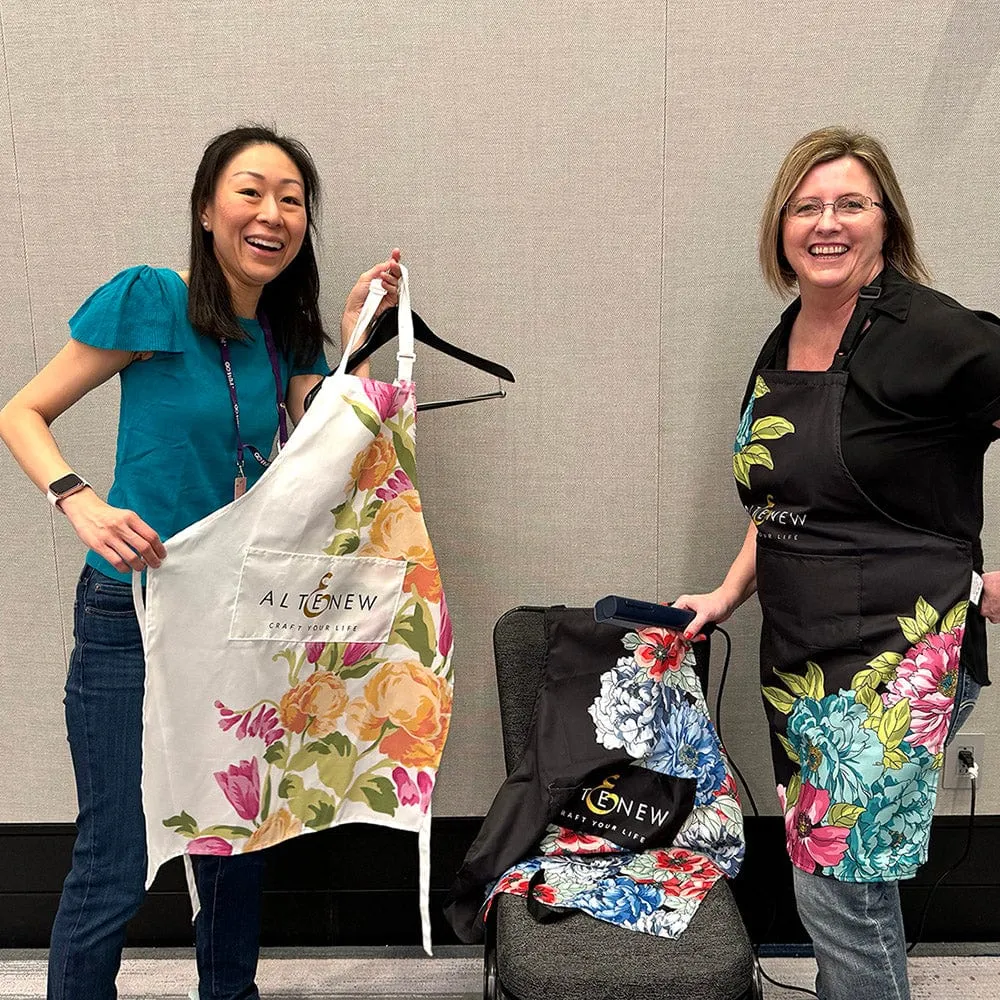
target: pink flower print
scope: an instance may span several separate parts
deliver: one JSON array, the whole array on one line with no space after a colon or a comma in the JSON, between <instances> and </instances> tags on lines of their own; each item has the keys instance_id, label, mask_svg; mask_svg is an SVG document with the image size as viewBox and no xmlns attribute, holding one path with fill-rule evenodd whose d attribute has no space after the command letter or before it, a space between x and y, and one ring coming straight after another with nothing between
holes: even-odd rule
<instances>
[{"instance_id":1,"label":"pink flower print","mask_svg":"<svg viewBox=\"0 0 1000 1000\"><path fill-rule=\"evenodd\" d=\"M377 488L375 492L378 498L387 501L392 499L400 494L413 489L413 484L408 475L401 469L397 469L389 478L386 482Z\"/></svg>"},{"instance_id":2,"label":"pink flower print","mask_svg":"<svg viewBox=\"0 0 1000 1000\"><path fill-rule=\"evenodd\" d=\"M256 819L260 806L260 784L257 758L255 757L229 766L227 770L214 773L214 777L228 800L240 817L246 820Z\"/></svg>"},{"instance_id":3,"label":"pink flower print","mask_svg":"<svg viewBox=\"0 0 1000 1000\"><path fill-rule=\"evenodd\" d=\"M938 634L929 633L909 650L897 668L895 677L888 682L882 701L887 708L905 698L909 701L911 716L910 733L906 738L911 745L924 745L930 753L937 754L943 750L951 719L956 694L961 647L964 634L964 626L959 626L952 630Z\"/></svg>"},{"instance_id":4,"label":"pink flower print","mask_svg":"<svg viewBox=\"0 0 1000 1000\"><path fill-rule=\"evenodd\" d=\"M434 785L434 778L429 772L421 771L417 774L416 782L420 793L420 803L421 811L426 813L429 806Z\"/></svg>"},{"instance_id":5,"label":"pink flower print","mask_svg":"<svg viewBox=\"0 0 1000 1000\"><path fill-rule=\"evenodd\" d=\"M218 725L224 732L236 728L235 736L241 740L249 736L262 738L267 747L284 736L285 732L281 727L275 708L264 703L242 711L230 709L220 701L216 701L215 705L221 716ZM256 708L257 714L253 715Z\"/></svg>"},{"instance_id":6,"label":"pink flower print","mask_svg":"<svg viewBox=\"0 0 1000 1000\"><path fill-rule=\"evenodd\" d=\"M193 839L189 843L187 849L188 854L228 856L234 852L232 846L228 841L216 836L206 836Z\"/></svg>"},{"instance_id":7,"label":"pink flower print","mask_svg":"<svg viewBox=\"0 0 1000 1000\"><path fill-rule=\"evenodd\" d=\"M309 664L315 664L321 657L325 649L327 644L323 642L306 642L306 656Z\"/></svg>"},{"instance_id":8,"label":"pink flower print","mask_svg":"<svg viewBox=\"0 0 1000 1000\"><path fill-rule=\"evenodd\" d=\"M801 787L798 799L792 808L786 810L786 791L784 786L778 786L778 793L785 816L786 839L791 860L795 866L809 872L815 872L816 865L825 866L834 866L840 863L847 851L847 839L850 833L850 828L820 825L830 806L830 796L826 790L816 788L806 781Z\"/></svg>"},{"instance_id":9,"label":"pink flower print","mask_svg":"<svg viewBox=\"0 0 1000 1000\"><path fill-rule=\"evenodd\" d=\"M284 736L285 732L280 723L276 709L272 705L262 704L256 715L247 727L247 734L252 737L261 737L267 747Z\"/></svg>"},{"instance_id":10,"label":"pink flower print","mask_svg":"<svg viewBox=\"0 0 1000 1000\"><path fill-rule=\"evenodd\" d=\"M214 705L220 713L219 728L227 732L243 720L245 713L232 710L225 706L222 702L217 700Z\"/></svg>"},{"instance_id":11,"label":"pink flower print","mask_svg":"<svg viewBox=\"0 0 1000 1000\"><path fill-rule=\"evenodd\" d=\"M392 772L392 777L396 786L400 805L419 805L422 812L426 812L429 805L434 784L434 780L430 772L418 771L415 782L403 767L396 766Z\"/></svg>"},{"instance_id":12,"label":"pink flower print","mask_svg":"<svg viewBox=\"0 0 1000 1000\"><path fill-rule=\"evenodd\" d=\"M383 422L389 419L397 413L406 395L405 391L400 387L370 379L365 379L363 384L366 394L374 406Z\"/></svg>"},{"instance_id":13,"label":"pink flower print","mask_svg":"<svg viewBox=\"0 0 1000 1000\"><path fill-rule=\"evenodd\" d=\"M392 770L392 777L396 786L400 805L407 805L418 804L420 800L420 793L417 786L404 768L398 766Z\"/></svg>"},{"instance_id":14,"label":"pink flower print","mask_svg":"<svg viewBox=\"0 0 1000 1000\"><path fill-rule=\"evenodd\" d=\"M357 663L381 647L380 643L347 643L343 655L343 663L346 668Z\"/></svg>"},{"instance_id":15,"label":"pink flower print","mask_svg":"<svg viewBox=\"0 0 1000 1000\"><path fill-rule=\"evenodd\" d=\"M659 681L667 670L676 670L681 666L689 644L680 633L670 629L654 628L646 628L637 631L641 642L634 652L635 660L640 666L648 670L651 677Z\"/></svg>"},{"instance_id":16,"label":"pink flower print","mask_svg":"<svg viewBox=\"0 0 1000 1000\"><path fill-rule=\"evenodd\" d=\"M440 654L445 657L450 653L453 643L453 633L451 620L444 595L442 592L440 606L440 626L438 640L438 649Z\"/></svg>"}]
</instances>

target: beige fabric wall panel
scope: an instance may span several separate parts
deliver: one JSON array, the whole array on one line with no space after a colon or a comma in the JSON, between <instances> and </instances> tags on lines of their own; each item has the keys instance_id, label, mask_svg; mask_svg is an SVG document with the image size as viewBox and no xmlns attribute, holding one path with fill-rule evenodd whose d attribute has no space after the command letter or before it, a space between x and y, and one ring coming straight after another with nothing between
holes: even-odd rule
<instances>
[{"instance_id":1,"label":"beige fabric wall panel","mask_svg":"<svg viewBox=\"0 0 1000 1000\"><path fill-rule=\"evenodd\" d=\"M1000 151L1000 67L997 60L995 2L892 4L845 2L818 20L799 6L768 0L750 6L730 0L712 5L671 0L668 13L664 255L659 596L718 585L747 528L731 476L732 439L750 365L785 304L765 290L756 262L756 231L764 198L785 152L795 139L819 126L841 122L871 131L886 141L912 211L919 239L935 275L935 285L972 306L1000 311L995 275L1000 204L994 183ZM734 657L722 716L727 743L765 812L777 812L757 677L759 611L753 599L733 618ZM988 461L986 548L994 566L1000 561L1000 511L996 511L998 455ZM993 691L986 691L966 731L987 733L987 749L1000 761L1000 728ZM990 813L1000 809L1000 786L986 778L979 807ZM941 795L939 811L967 811L968 791ZM994 672L1000 669L1000 647L995 629L990 640ZM716 677L718 681L722 641L717 642Z\"/></svg>"},{"instance_id":2,"label":"beige fabric wall panel","mask_svg":"<svg viewBox=\"0 0 1000 1000\"><path fill-rule=\"evenodd\" d=\"M435 809L446 816L484 812L503 776L491 646L491 625L506 608L521 603L589 603L609 590L650 594L656 581L656 485L664 15L662 4L635 5L609 19L602 3L545 11L530 3L483 4L197 3L3 3L14 125L25 166L21 204L27 235L26 255L41 362L67 338L66 320L95 286L133 262L184 266L187 238L186 197L204 141L234 123L264 120L306 141L326 182L320 251L327 318L335 328L339 304L358 273L398 244L411 268L415 307L441 335L509 366L518 378L506 400L421 415L418 440L421 487L456 627L457 709ZM58 438L74 465L104 489L110 482L117 388L112 384L92 395L57 423ZM490 390L490 378L423 350L417 362L418 392L423 399ZM53 782L32 777L10 793L19 819L70 819L71 809L47 803ZM58 553L66 608L82 554L66 524L59 524ZM35 703L39 691L22 686L12 703ZM376 372L391 376L392 359L378 358ZM61 694L53 681L44 696L56 706Z\"/></svg>"},{"instance_id":3,"label":"beige fabric wall panel","mask_svg":"<svg viewBox=\"0 0 1000 1000\"><path fill-rule=\"evenodd\" d=\"M5 707L0 752L6 759L31 762L17 774L0 776L0 822L65 818L75 814L75 798L69 775L70 761L64 733L61 692L65 672L66 648L54 552L53 515L45 501L4 449L0 459L0 480L3 484L4 515L0 523L0 551L4 552L0 577L0 701ZM0 77L0 188L7 194L0 209L0 230L4 233L8 265L0 271L0 313L4 318L4 362L0 376L0 396L4 401L34 375L36 347L32 336L31 308L26 279L19 186L19 163L11 129L6 81Z\"/></svg>"}]
</instances>

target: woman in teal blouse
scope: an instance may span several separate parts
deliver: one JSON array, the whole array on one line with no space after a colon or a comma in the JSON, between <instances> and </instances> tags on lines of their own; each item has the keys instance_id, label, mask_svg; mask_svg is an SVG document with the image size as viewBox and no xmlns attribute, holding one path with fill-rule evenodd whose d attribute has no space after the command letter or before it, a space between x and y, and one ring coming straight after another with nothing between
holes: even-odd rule
<instances>
[{"instance_id":1,"label":"woman in teal blouse","mask_svg":"<svg viewBox=\"0 0 1000 1000\"><path fill-rule=\"evenodd\" d=\"M158 566L168 553L162 541L229 502L260 479L276 436L284 439L288 423L301 417L305 394L328 370L323 351L325 334L318 307L319 275L311 239L320 190L314 163L302 145L265 128L232 129L207 145L191 194L191 258L187 273L143 266L128 269L94 292L70 320L71 339L49 364L0 411L0 434L27 474L69 520L89 551L77 591L74 624L75 644L66 685L66 718L79 799L78 835L52 933L48 990L49 1000L114 1000L126 924L142 902L146 861L140 786L144 665L141 641L128 583L132 571ZM195 924L201 1000L255 1000L261 866L257 854L231 857L203 856L194 859L202 909ZM121 396L114 482L106 502L68 465L48 428L57 416L114 374L120 374ZM387 290L382 309L396 302L400 252L394 250L387 259L362 275L349 294L341 324L342 342L350 332L373 279L380 278Z\"/></svg>"}]
</instances>

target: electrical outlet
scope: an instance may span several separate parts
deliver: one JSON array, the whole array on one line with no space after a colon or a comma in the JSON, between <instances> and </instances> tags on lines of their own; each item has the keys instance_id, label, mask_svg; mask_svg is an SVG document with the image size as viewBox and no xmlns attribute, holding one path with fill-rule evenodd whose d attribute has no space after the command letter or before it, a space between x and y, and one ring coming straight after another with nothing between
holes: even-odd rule
<instances>
[{"instance_id":1,"label":"electrical outlet","mask_svg":"<svg viewBox=\"0 0 1000 1000\"><path fill-rule=\"evenodd\" d=\"M946 749L941 778L941 787L952 788L970 788L970 780L967 774L967 768L960 761L958 755L963 748L971 750L979 770L977 781L981 787L984 767L985 736L981 734L970 734L960 731Z\"/></svg>"}]
</instances>

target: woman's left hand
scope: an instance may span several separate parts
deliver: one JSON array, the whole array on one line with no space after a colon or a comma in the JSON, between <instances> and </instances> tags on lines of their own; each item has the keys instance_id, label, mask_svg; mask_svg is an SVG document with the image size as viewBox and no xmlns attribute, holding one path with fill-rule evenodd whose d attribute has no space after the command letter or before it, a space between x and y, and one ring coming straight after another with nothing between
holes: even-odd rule
<instances>
[{"instance_id":1,"label":"woman's left hand","mask_svg":"<svg viewBox=\"0 0 1000 1000\"><path fill-rule=\"evenodd\" d=\"M379 305L376 315L398 304L399 284L401 278L400 253L399 248L394 248L387 259L363 273L358 279L347 298L341 324L342 347L345 347L357 321L373 280L380 279L386 292Z\"/></svg>"},{"instance_id":2,"label":"woman's left hand","mask_svg":"<svg viewBox=\"0 0 1000 1000\"><path fill-rule=\"evenodd\" d=\"M983 574L983 591L980 602L980 613L993 624L1000 624L1000 571L991 571Z\"/></svg>"}]
</instances>

